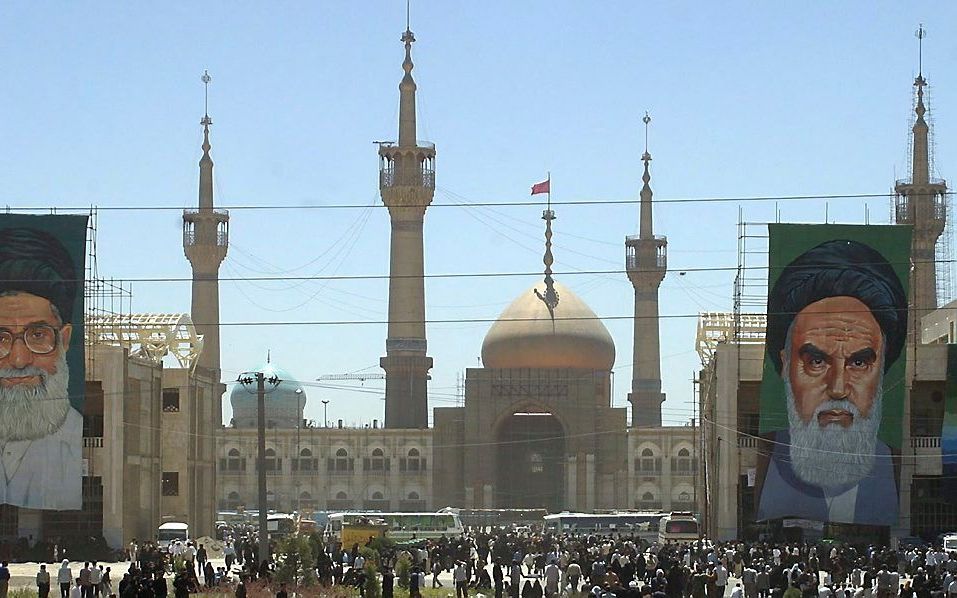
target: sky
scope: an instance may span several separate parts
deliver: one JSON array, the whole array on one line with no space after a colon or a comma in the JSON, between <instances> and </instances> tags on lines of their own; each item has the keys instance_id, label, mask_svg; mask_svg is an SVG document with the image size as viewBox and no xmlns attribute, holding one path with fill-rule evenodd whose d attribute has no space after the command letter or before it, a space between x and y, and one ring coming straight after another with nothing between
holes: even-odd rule
<instances>
[{"instance_id":1,"label":"sky","mask_svg":"<svg viewBox=\"0 0 957 598\"><path fill-rule=\"evenodd\" d=\"M656 234L668 235L669 271L660 292L664 421L683 425L692 415L697 313L731 310L739 221L887 223L893 182L906 174L919 22L927 28L923 54L934 126L936 177L957 171L957 37L945 28L957 22L957 5L946 2L755 3L510 1L460 2L417 0L411 8L420 138L437 144L435 200L425 216L426 274L539 273L543 250L542 205L480 207L469 204L528 202L530 185L552 173L555 275L602 316L617 345L613 403L625 407L631 374L633 291L624 273L624 236L637 233L644 112L649 111ZM230 251L221 270L222 369L229 390L237 376L271 359L307 385L306 419L323 420L321 400L329 400L328 418L362 425L384 414L384 382L314 383L319 375L379 371L386 335L389 218L378 197L376 141L396 139L405 1L365 2L222 2L149 4L116 2L63 3L3 2L0 12L0 207L58 209L101 207L97 219L97 274L127 282L134 312L189 312L191 271L182 251L181 208L196 207L204 93L200 76L208 68L216 205L230 209ZM429 407L456 405L458 380L478 359L491 320L542 275L429 278L426 282L428 320L429 355L434 358ZM374 275L366 280L254 280L249 278ZM621 202L602 205L561 205L579 201ZM747 201L798 195L812 199Z\"/></svg>"}]
</instances>

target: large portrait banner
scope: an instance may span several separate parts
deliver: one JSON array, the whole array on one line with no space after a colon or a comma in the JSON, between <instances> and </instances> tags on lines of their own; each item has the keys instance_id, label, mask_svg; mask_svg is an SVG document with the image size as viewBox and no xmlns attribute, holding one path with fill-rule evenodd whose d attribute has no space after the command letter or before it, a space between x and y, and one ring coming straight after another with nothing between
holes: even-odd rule
<instances>
[{"instance_id":1,"label":"large portrait banner","mask_svg":"<svg viewBox=\"0 0 957 598\"><path fill-rule=\"evenodd\" d=\"M68 215L26 215L0 214L0 452L0 503L31 509L74 510L81 508L82 435L85 376L84 335L84 264L87 217Z\"/></svg>"},{"instance_id":2,"label":"large portrait banner","mask_svg":"<svg viewBox=\"0 0 957 598\"><path fill-rule=\"evenodd\" d=\"M903 226L810 225L769 224L769 283L766 342L760 400L760 432L767 448L759 462L757 519L798 518L816 521L866 525L894 526L898 519L898 478L904 399L905 348L907 337L911 227Z\"/></svg>"}]
</instances>

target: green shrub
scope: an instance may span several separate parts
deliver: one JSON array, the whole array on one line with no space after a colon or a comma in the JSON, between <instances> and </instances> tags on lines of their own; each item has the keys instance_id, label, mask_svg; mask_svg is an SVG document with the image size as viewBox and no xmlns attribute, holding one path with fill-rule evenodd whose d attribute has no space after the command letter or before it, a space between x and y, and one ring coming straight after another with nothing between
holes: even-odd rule
<instances>
[{"instance_id":1,"label":"green shrub","mask_svg":"<svg viewBox=\"0 0 957 598\"><path fill-rule=\"evenodd\" d=\"M375 557L370 557L363 555L366 559L363 569L365 580L364 584L365 588L365 598L381 598L382 589L378 574L378 568L376 564L378 554L373 552Z\"/></svg>"},{"instance_id":2,"label":"green shrub","mask_svg":"<svg viewBox=\"0 0 957 598\"><path fill-rule=\"evenodd\" d=\"M276 567L275 578L277 582L286 583L294 587L303 586L311 586L317 583L317 579L314 567L315 559L309 539L299 535L292 535L281 539L276 547L275 556Z\"/></svg>"},{"instance_id":3,"label":"green shrub","mask_svg":"<svg viewBox=\"0 0 957 598\"><path fill-rule=\"evenodd\" d=\"M395 569L395 574L398 585L402 588L409 588L411 568L412 562L411 557L407 552L403 551L399 556L396 562Z\"/></svg>"}]
</instances>

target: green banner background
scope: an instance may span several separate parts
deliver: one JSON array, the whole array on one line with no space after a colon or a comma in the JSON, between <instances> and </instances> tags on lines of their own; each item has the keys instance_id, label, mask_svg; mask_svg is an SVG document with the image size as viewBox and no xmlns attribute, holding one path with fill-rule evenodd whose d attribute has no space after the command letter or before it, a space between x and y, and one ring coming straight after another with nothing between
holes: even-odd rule
<instances>
[{"instance_id":1,"label":"green banner background","mask_svg":"<svg viewBox=\"0 0 957 598\"><path fill-rule=\"evenodd\" d=\"M851 240L867 244L885 257L900 279L905 291L909 289L911 225L769 224L769 292L786 266L804 252L826 241L841 239ZM883 380L884 394L881 426L878 437L893 449L901 446L906 348L886 372ZM788 421L784 383L765 352L760 399L760 433L764 434L788 428ZM908 329L914 324L908 320Z\"/></svg>"}]
</instances>

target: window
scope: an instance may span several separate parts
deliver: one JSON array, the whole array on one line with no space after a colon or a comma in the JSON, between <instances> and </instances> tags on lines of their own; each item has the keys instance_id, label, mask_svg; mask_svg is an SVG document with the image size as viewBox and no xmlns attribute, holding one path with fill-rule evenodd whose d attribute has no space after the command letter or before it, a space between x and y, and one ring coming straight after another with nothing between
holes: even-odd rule
<instances>
[{"instance_id":1,"label":"window","mask_svg":"<svg viewBox=\"0 0 957 598\"><path fill-rule=\"evenodd\" d=\"M327 462L327 469L331 472L346 472L354 470L354 460L348 457L348 452L343 448L341 448L336 451L334 458L329 458Z\"/></svg>"},{"instance_id":2,"label":"window","mask_svg":"<svg viewBox=\"0 0 957 598\"><path fill-rule=\"evenodd\" d=\"M226 458L220 459L220 471L227 472L236 472L245 471L246 467L246 461L242 458L238 449L233 448L228 451Z\"/></svg>"},{"instance_id":3,"label":"window","mask_svg":"<svg viewBox=\"0 0 957 598\"><path fill-rule=\"evenodd\" d=\"M180 392L179 388L164 388L162 392L162 411L168 413L180 411Z\"/></svg>"},{"instance_id":4,"label":"window","mask_svg":"<svg viewBox=\"0 0 957 598\"><path fill-rule=\"evenodd\" d=\"M302 448L297 458L292 459L292 471L314 472L318 470L318 459L314 458L312 452L309 448Z\"/></svg>"},{"instance_id":5,"label":"window","mask_svg":"<svg viewBox=\"0 0 957 598\"><path fill-rule=\"evenodd\" d=\"M348 496L346 492L341 491L336 494L336 499L339 500L347 500Z\"/></svg>"},{"instance_id":6,"label":"window","mask_svg":"<svg viewBox=\"0 0 957 598\"><path fill-rule=\"evenodd\" d=\"M83 428L82 433L83 437L103 437L104 433L104 395L101 382L91 382L87 381L85 387L86 398L83 407Z\"/></svg>"},{"instance_id":7,"label":"window","mask_svg":"<svg viewBox=\"0 0 957 598\"><path fill-rule=\"evenodd\" d=\"M661 459L654 456L654 452L649 448L645 448L641 452L640 458L636 460L635 464L636 472L650 474L659 473L661 470Z\"/></svg>"},{"instance_id":8,"label":"window","mask_svg":"<svg viewBox=\"0 0 957 598\"><path fill-rule=\"evenodd\" d=\"M372 493L371 498L373 500L384 500L384 496L382 492L377 491Z\"/></svg>"},{"instance_id":9,"label":"window","mask_svg":"<svg viewBox=\"0 0 957 598\"><path fill-rule=\"evenodd\" d=\"M426 470L426 459L420 455L419 449L413 448L408 451L407 457L400 458L400 471L408 471L413 472Z\"/></svg>"},{"instance_id":10,"label":"window","mask_svg":"<svg viewBox=\"0 0 957 598\"><path fill-rule=\"evenodd\" d=\"M390 471L390 459L386 458L382 449L381 448L377 448L372 451L370 458L365 458L363 461L363 466L365 471Z\"/></svg>"},{"instance_id":11,"label":"window","mask_svg":"<svg viewBox=\"0 0 957 598\"><path fill-rule=\"evenodd\" d=\"M420 500L420 496L417 492L413 491L408 493L407 500Z\"/></svg>"},{"instance_id":12,"label":"window","mask_svg":"<svg viewBox=\"0 0 957 598\"><path fill-rule=\"evenodd\" d=\"M235 491L229 492L225 501L223 505L225 510L237 510L242 503L241 497L239 493Z\"/></svg>"},{"instance_id":13,"label":"window","mask_svg":"<svg viewBox=\"0 0 957 598\"><path fill-rule=\"evenodd\" d=\"M268 448L265 452L265 458L263 466L264 470L268 472L278 472L282 470L281 458L278 458L274 449Z\"/></svg>"},{"instance_id":14,"label":"window","mask_svg":"<svg viewBox=\"0 0 957 598\"><path fill-rule=\"evenodd\" d=\"M684 491L680 493L679 492L678 499L680 502L689 502L691 499L691 495L686 491Z\"/></svg>"},{"instance_id":15,"label":"window","mask_svg":"<svg viewBox=\"0 0 957 598\"><path fill-rule=\"evenodd\" d=\"M654 493L647 491L642 494L639 502L636 508L643 510L654 510L660 508L660 504L655 497Z\"/></svg>"},{"instance_id":16,"label":"window","mask_svg":"<svg viewBox=\"0 0 957 598\"><path fill-rule=\"evenodd\" d=\"M686 448L682 447L677 453L677 456L672 459L672 470L677 473L682 474L688 474L694 471L695 467L694 459L692 459L690 451Z\"/></svg>"},{"instance_id":17,"label":"window","mask_svg":"<svg viewBox=\"0 0 957 598\"><path fill-rule=\"evenodd\" d=\"M161 483L161 491L163 496L179 496L179 476L178 472L163 472Z\"/></svg>"}]
</instances>

